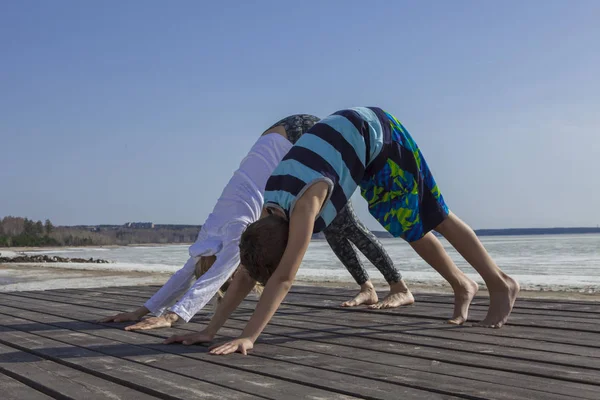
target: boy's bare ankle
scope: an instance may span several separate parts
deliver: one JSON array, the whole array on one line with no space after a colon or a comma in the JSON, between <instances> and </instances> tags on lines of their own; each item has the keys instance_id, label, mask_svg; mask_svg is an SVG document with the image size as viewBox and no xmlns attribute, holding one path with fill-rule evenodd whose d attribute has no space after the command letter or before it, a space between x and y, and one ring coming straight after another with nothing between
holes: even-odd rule
<instances>
[{"instance_id":1,"label":"boy's bare ankle","mask_svg":"<svg viewBox=\"0 0 600 400\"><path fill-rule=\"evenodd\" d=\"M516 282L514 279L502 272L501 272L500 276L493 282L486 282L486 286L488 291L499 292L506 292L512 290Z\"/></svg>"},{"instance_id":2,"label":"boy's bare ankle","mask_svg":"<svg viewBox=\"0 0 600 400\"><path fill-rule=\"evenodd\" d=\"M453 290L455 294L466 293L470 294L478 291L479 287L477 283L469 278L465 277L465 278L459 281L452 285L451 285Z\"/></svg>"},{"instance_id":3,"label":"boy's bare ankle","mask_svg":"<svg viewBox=\"0 0 600 400\"><path fill-rule=\"evenodd\" d=\"M478 291L479 287L476 282L466 278L453 287L455 300L453 317L447 322L456 325L462 325L467 321L469 309L471 302Z\"/></svg>"}]
</instances>

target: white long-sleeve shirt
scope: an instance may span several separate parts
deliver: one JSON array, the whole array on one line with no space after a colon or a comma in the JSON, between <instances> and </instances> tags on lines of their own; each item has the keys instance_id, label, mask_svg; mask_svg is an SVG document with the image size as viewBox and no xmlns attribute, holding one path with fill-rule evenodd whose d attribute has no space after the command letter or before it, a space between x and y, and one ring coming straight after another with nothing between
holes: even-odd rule
<instances>
[{"instance_id":1,"label":"white long-sleeve shirt","mask_svg":"<svg viewBox=\"0 0 600 400\"><path fill-rule=\"evenodd\" d=\"M279 134L273 133L261 137L254 145L224 189L212 212L202 226L196 241L189 249L190 258L183 267L174 274L157 293L143 305L158 317L168 310L175 313L187 322L204 307L233 273L239 264L239 243L241 235L249 224L259 219L264 201L263 194L267 180L273 171L292 146L288 140ZM216 255L216 260L212 267L195 282L195 266L200 256L209 256ZM177 299L184 294L178 302Z\"/></svg>"}]
</instances>

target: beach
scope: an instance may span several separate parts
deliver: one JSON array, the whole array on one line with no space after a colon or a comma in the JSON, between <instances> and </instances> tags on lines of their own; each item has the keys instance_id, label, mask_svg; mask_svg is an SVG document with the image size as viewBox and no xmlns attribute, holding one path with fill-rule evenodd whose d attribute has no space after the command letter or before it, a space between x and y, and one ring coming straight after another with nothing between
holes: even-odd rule
<instances>
[{"instance_id":1,"label":"beach","mask_svg":"<svg viewBox=\"0 0 600 400\"><path fill-rule=\"evenodd\" d=\"M77 268L70 268L66 265L51 267L47 265L13 264L0 264L0 292L67 289L101 288L102 287L161 285L165 283L171 275L170 273L108 270L97 270ZM521 291L520 297L528 298L600 301L600 293L585 291L532 290L526 288ZM427 293L433 293L446 294L451 293L451 288L445 283L435 284L413 283L409 282L410 289L414 294ZM302 286L314 286L327 288L356 289L356 285L346 282L325 281L319 282L299 279L295 281L295 285ZM380 295L385 294L388 288L382 282L375 282L375 287ZM486 294L486 289L482 288L479 294Z\"/></svg>"}]
</instances>

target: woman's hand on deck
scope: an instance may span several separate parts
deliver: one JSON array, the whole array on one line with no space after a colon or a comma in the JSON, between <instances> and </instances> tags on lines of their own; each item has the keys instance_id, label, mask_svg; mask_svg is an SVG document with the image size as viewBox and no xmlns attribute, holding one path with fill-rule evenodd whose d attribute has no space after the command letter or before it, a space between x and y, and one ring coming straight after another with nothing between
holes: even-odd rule
<instances>
[{"instance_id":1,"label":"woman's hand on deck","mask_svg":"<svg viewBox=\"0 0 600 400\"><path fill-rule=\"evenodd\" d=\"M97 321L99 323L117 322L139 321L142 317L148 313L148 312L145 308L141 308L135 311L122 313L112 316L106 317Z\"/></svg>"},{"instance_id":2,"label":"woman's hand on deck","mask_svg":"<svg viewBox=\"0 0 600 400\"><path fill-rule=\"evenodd\" d=\"M179 318L177 314L169 312L159 317L154 317L148 318L136 324L129 326L125 328L126 331L141 330L147 330L161 328L167 328L172 326Z\"/></svg>"}]
</instances>

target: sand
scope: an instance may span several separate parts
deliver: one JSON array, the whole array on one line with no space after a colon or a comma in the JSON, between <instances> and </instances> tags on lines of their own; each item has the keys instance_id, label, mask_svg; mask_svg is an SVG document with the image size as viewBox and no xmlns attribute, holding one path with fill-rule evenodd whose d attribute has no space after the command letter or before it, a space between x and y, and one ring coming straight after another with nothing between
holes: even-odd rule
<instances>
[{"instance_id":1,"label":"sand","mask_svg":"<svg viewBox=\"0 0 600 400\"><path fill-rule=\"evenodd\" d=\"M2 264L0 268L0 292L80 288L86 288L116 286L151 285L161 285L169 278L170 274L162 273L131 271L97 270L61 268L50 268L33 264Z\"/></svg>"},{"instance_id":2,"label":"sand","mask_svg":"<svg viewBox=\"0 0 600 400\"><path fill-rule=\"evenodd\" d=\"M74 288L85 288L144 285L163 285L172 274L150 271L129 271L90 269L81 269L82 265L73 265L74 269L63 266L28 264L14 264L0 264L0 292L61 289ZM600 293L582 293L574 291L555 291L523 290L520 295L521 298L535 298L573 300L587 300L600 301ZM408 281L408 285L413 293L451 293L451 288L445 285L415 284ZM295 285L344 288L354 290L359 288L355 285L350 283L336 282L308 282L297 280ZM376 288L382 296L387 292L387 286L380 284L375 284ZM480 294L486 294L485 289L481 289Z\"/></svg>"}]
</instances>

